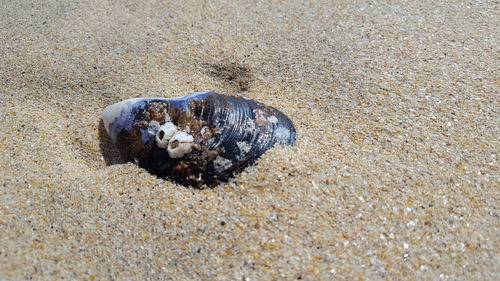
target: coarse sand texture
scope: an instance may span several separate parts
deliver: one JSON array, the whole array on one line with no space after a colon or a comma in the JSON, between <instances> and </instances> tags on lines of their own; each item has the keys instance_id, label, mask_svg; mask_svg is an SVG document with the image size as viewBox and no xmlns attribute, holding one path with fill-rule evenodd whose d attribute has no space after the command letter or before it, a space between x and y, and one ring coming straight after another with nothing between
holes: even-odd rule
<instances>
[{"instance_id":1,"label":"coarse sand texture","mask_svg":"<svg viewBox=\"0 0 500 281\"><path fill-rule=\"evenodd\" d=\"M0 280L443 280L500 280L500 177L498 159L500 151L500 68L500 5L499 1L356 1L206 1L184 0L160 1L110 1L0 0L0 227ZM141 97L176 97L201 90L249 98L279 109L294 122L298 137L294 146L275 146L233 179L214 188L194 189L160 179L134 164L123 161L107 133L101 117L104 107L123 100Z\"/></svg>"}]
</instances>

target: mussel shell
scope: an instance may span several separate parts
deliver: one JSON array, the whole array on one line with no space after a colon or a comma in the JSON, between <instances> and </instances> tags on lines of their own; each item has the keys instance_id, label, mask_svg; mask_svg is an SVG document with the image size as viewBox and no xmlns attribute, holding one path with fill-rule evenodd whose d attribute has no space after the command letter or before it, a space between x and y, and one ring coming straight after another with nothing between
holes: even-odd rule
<instances>
[{"instance_id":1,"label":"mussel shell","mask_svg":"<svg viewBox=\"0 0 500 281\"><path fill-rule=\"evenodd\" d=\"M107 107L102 114L106 129L124 158L129 161L134 161L154 175L170 179L187 186L199 187L203 185L213 186L225 181L251 164L266 151L276 144L283 145L292 145L296 138L296 131L292 122L286 115L271 107L247 98L229 96L210 92L196 92L181 98L143 98L126 100ZM172 122L183 135L189 135L192 143L184 156L175 158L170 156L166 148L159 147L158 138L159 126Z\"/></svg>"}]
</instances>

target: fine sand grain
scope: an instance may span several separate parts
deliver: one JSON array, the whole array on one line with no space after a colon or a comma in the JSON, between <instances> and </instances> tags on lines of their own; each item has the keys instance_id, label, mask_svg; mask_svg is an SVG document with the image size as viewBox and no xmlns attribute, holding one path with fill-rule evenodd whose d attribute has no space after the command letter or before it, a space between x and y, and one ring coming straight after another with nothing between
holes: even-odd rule
<instances>
[{"instance_id":1,"label":"fine sand grain","mask_svg":"<svg viewBox=\"0 0 500 281\"><path fill-rule=\"evenodd\" d=\"M384 280L500 280L499 162L499 72L500 4L496 1L170 1L14 1L0 0L0 276L0 280ZM232 182L212 189L195 190L158 179L131 163L122 163L102 127L101 112L108 105L127 98L147 96L173 97L204 90L248 97L273 106L287 114L295 122L299 136L295 147L275 147Z\"/></svg>"}]
</instances>

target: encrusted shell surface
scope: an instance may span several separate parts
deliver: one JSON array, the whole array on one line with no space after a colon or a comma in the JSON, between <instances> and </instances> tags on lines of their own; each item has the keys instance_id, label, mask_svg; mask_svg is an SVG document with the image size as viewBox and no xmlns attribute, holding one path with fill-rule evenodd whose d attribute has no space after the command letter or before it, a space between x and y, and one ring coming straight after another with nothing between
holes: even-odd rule
<instances>
[{"instance_id":1,"label":"encrusted shell surface","mask_svg":"<svg viewBox=\"0 0 500 281\"><path fill-rule=\"evenodd\" d=\"M187 186L199 187L203 185L213 186L228 179L252 163L275 144L284 145L292 145L296 138L296 132L292 122L288 117L274 108L246 98L223 95L210 92L196 92L180 98L139 98L126 100L107 107L103 113L103 119L106 130L124 158L129 161L134 161L154 175L172 180Z\"/></svg>"}]
</instances>

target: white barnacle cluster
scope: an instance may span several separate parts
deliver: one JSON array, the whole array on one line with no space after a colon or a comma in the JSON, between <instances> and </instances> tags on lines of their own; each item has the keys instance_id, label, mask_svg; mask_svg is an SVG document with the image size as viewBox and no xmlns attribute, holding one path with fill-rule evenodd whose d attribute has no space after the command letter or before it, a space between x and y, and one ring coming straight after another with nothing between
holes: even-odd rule
<instances>
[{"instance_id":1,"label":"white barnacle cluster","mask_svg":"<svg viewBox=\"0 0 500 281\"><path fill-rule=\"evenodd\" d=\"M194 139L191 135L179 129L174 123L170 122L166 122L159 127L155 137L156 142L158 147L166 149L168 153L171 158L180 158L187 154L191 152L193 148L193 143Z\"/></svg>"}]
</instances>

